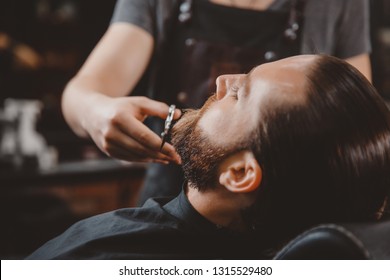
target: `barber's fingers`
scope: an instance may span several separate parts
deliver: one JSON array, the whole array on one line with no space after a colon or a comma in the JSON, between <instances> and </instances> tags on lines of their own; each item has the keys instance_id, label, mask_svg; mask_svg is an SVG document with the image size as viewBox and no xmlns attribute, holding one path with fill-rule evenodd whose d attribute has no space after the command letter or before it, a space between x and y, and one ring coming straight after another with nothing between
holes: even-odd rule
<instances>
[{"instance_id":1,"label":"barber's fingers","mask_svg":"<svg viewBox=\"0 0 390 280\"><path fill-rule=\"evenodd\" d=\"M120 156L120 158L127 157L127 160L135 160L131 157L142 158L153 158L156 160L168 160L173 162L180 163L180 158L173 147L168 144L164 144L163 149L160 151L162 140L159 136L143 124L143 120L149 115L158 116L167 116L169 108L166 104L149 99L145 97L126 97L109 100L107 103L105 114L101 114L96 117L99 121L89 129L91 137L104 152L114 157L120 152L116 150L115 154L110 152L110 147L114 144L128 151L126 156Z\"/></svg>"},{"instance_id":2,"label":"barber's fingers","mask_svg":"<svg viewBox=\"0 0 390 280\"><path fill-rule=\"evenodd\" d=\"M115 158L126 161L141 162L149 163L151 162L165 164L169 164L169 161L160 159L152 158L145 157L145 155L140 156L139 154L133 152L123 148L123 147L115 145L116 144L111 144L110 146L108 155Z\"/></svg>"},{"instance_id":3,"label":"barber's fingers","mask_svg":"<svg viewBox=\"0 0 390 280\"><path fill-rule=\"evenodd\" d=\"M160 151L164 154L169 154L173 159L172 161L178 164L180 164L182 163L181 158L177 153L175 149L172 145L168 143L164 143L163 149ZM160 149L161 145L157 148Z\"/></svg>"},{"instance_id":4,"label":"barber's fingers","mask_svg":"<svg viewBox=\"0 0 390 280\"><path fill-rule=\"evenodd\" d=\"M162 143L162 139L156 134L147 127L141 122L135 119L131 121L127 122L120 122L119 125L120 130L125 134L129 136L136 141L145 148L155 152L160 152L160 148ZM173 146L166 143L161 151L161 153L169 157L173 161L180 164L180 158L176 152ZM134 118L131 116L129 116L129 119Z\"/></svg>"},{"instance_id":5,"label":"barber's fingers","mask_svg":"<svg viewBox=\"0 0 390 280\"><path fill-rule=\"evenodd\" d=\"M103 150L110 156L129 161L141 161L141 159L146 159L144 161L157 161L165 163L171 161L178 161L158 151L151 150L127 135L118 129L114 129L105 135L104 134ZM122 151L121 155L119 153Z\"/></svg>"},{"instance_id":6,"label":"barber's fingers","mask_svg":"<svg viewBox=\"0 0 390 280\"><path fill-rule=\"evenodd\" d=\"M159 117L165 120L168 115L169 111L169 107L167 104L144 97L134 97L133 102L134 105L137 105L140 111L141 115L139 119L142 120L147 116L152 116ZM160 150L162 141L160 137L156 138L156 134L149 130L153 135L147 132L142 128L147 128L143 124L139 124L133 127L127 126L122 127L125 133L132 135L138 142L142 143L146 146L155 151ZM168 156L173 157L176 163L181 163L180 157L172 145L165 143L161 152ZM176 108L174 115L174 119L178 119L182 114L180 110ZM133 130L138 128L138 131Z\"/></svg>"},{"instance_id":7,"label":"barber's fingers","mask_svg":"<svg viewBox=\"0 0 390 280\"><path fill-rule=\"evenodd\" d=\"M140 112L143 116L153 116L158 117L162 119L166 119L167 116L169 111L169 107L167 104L144 97L137 97L135 101L139 108ZM174 119L178 119L181 115L181 111L178 109L176 109L174 115Z\"/></svg>"}]
</instances>

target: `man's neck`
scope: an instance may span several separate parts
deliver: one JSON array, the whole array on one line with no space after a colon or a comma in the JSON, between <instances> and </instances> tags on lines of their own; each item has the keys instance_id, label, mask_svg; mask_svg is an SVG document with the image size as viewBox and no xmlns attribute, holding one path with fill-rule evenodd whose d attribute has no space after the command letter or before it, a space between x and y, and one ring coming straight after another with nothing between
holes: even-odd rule
<instances>
[{"instance_id":1,"label":"man's neck","mask_svg":"<svg viewBox=\"0 0 390 280\"><path fill-rule=\"evenodd\" d=\"M223 186L218 186L214 189L209 189L201 192L197 189L187 185L186 194L189 201L196 211L200 213L204 217L216 225L225 227L235 231L243 232L248 230L247 226L244 222L241 213L242 210L237 201L233 201L234 198L232 193L228 192Z\"/></svg>"}]
</instances>

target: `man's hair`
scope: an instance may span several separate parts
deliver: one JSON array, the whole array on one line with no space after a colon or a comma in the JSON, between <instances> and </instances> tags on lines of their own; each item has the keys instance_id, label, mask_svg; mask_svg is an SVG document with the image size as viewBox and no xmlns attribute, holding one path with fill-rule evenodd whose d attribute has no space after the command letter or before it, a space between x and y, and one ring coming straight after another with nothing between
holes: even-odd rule
<instances>
[{"instance_id":1,"label":"man's hair","mask_svg":"<svg viewBox=\"0 0 390 280\"><path fill-rule=\"evenodd\" d=\"M346 222L374 220L383 204L390 185L390 113L381 97L360 72L342 60L328 56L319 56L307 74L306 100L301 104L293 104L286 101L284 106L269 106L261 117L260 125L253 138L252 148L263 171L263 180L260 187L254 213L257 228L274 241L288 238L309 226L327 222Z\"/></svg>"}]
</instances>

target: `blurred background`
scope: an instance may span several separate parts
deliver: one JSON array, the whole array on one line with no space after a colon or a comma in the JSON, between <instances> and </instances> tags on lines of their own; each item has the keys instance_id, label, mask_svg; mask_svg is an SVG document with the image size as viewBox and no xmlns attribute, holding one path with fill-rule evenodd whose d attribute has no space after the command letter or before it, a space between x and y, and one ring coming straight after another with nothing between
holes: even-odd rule
<instances>
[{"instance_id":1,"label":"blurred background","mask_svg":"<svg viewBox=\"0 0 390 280\"><path fill-rule=\"evenodd\" d=\"M0 239L0 255L2 259L23 258L46 241L60 233L76 221L85 217L123 207L134 206L144 175L144 166L140 164L125 164L106 158L91 141L80 139L73 134L66 124L61 114L60 105L61 95L65 85L81 66L108 26L116 0L0 0L0 208L0 217L3 222ZM390 0L371 0L371 37L373 48L371 58L374 84L382 96L389 102L390 98Z\"/></svg>"},{"instance_id":2,"label":"blurred background","mask_svg":"<svg viewBox=\"0 0 390 280\"><path fill-rule=\"evenodd\" d=\"M61 95L65 85L81 66L108 26L116 0L0 0L0 208L0 218L3 222L0 239L0 258L23 258L45 242L62 232L77 220L114 209L135 205L135 200L144 175L144 165L125 164L109 159L99 151L91 141L81 139L74 135L65 122L61 113L60 106Z\"/></svg>"}]
</instances>

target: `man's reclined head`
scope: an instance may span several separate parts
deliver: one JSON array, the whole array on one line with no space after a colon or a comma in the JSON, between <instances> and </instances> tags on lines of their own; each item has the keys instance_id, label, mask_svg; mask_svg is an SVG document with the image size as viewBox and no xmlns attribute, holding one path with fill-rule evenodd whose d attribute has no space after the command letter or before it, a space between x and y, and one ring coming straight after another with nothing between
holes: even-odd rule
<instances>
[{"instance_id":1,"label":"man's reclined head","mask_svg":"<svg viewBox=\"0 0 390 280\"><path fill-rule=\"evenodd\" d=\"M267 257L285 241L307 227L326 222L345 222L377 220L383 212L390 183L390 113L383 101L372 86L357 70L340 60L325 56L298 56L257 67L247 75L230 75L218 77L217 91L201 110L186 113L172 129L172 142L182 158L183 167L188 183L184 193L171 200L162 198L149 200L142 208L124 208L80 221L30 255L29 259L144 258L154 259L167 258L256 258Z\"/></svg>"},{"instance_id":2,"label":"man's reclined head","mask_svg":"<svg viewBox=\"0 0 390 280\"><path fill-rule=\"evenodd\" d=\"M309 226L326 222L364 221L378 219L386 203L386 197L390 184L390 112L381 98L370 83L354 68L341 60L327 56L309 56L298 56L259 66L246 75L227 75L217 78L217 91L200 110L188 111L173 128L172 141L182 159L184 172L189 186L187 193L190 201L199 212L215 223L239 230L254 228L262 236L276 242L283 240Z\"/></svg>"}]
</instances>

